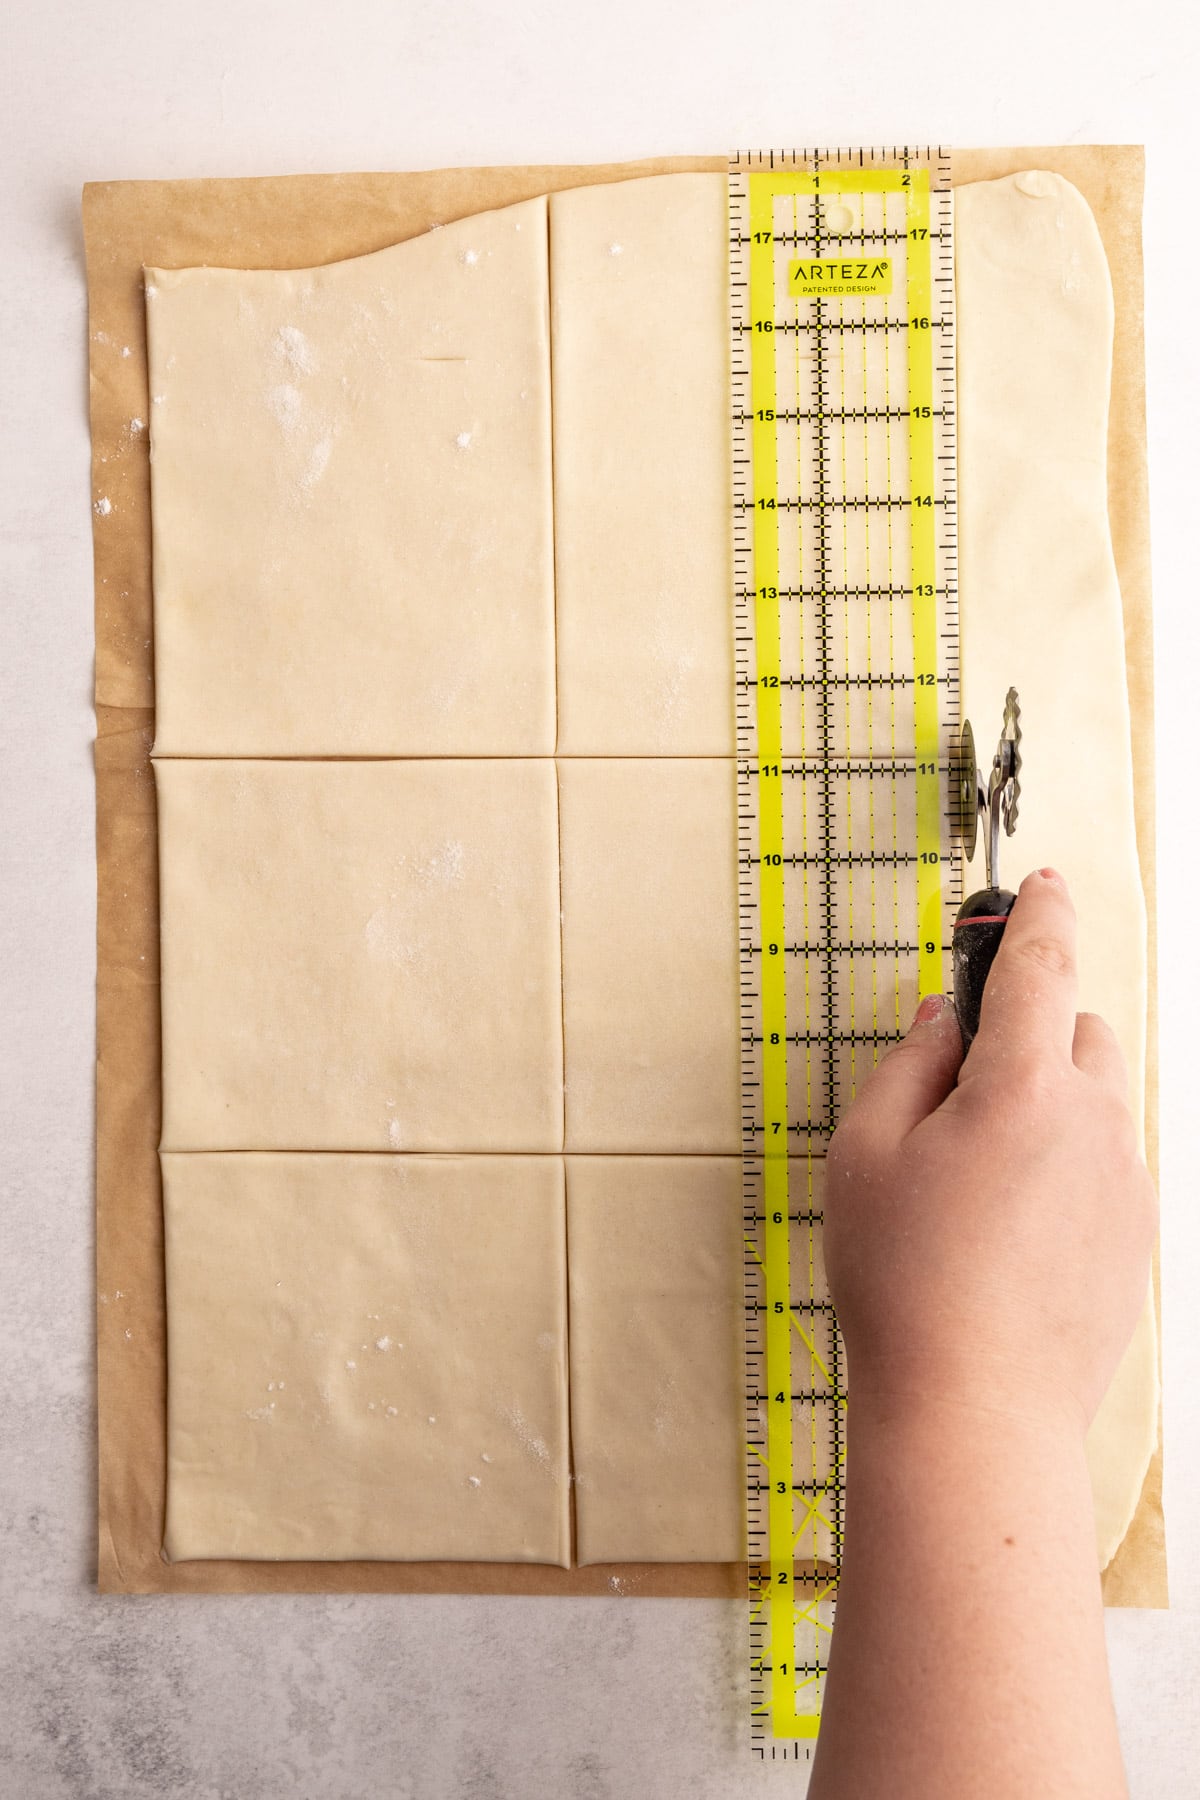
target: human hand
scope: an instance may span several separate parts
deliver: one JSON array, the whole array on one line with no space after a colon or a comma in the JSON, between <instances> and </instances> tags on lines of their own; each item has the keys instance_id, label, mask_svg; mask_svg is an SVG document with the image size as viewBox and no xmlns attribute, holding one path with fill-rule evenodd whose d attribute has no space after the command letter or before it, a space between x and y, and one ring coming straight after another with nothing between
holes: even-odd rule
<instances>
[{"instance_id":1,"label":"human hand","mask_svg":"<svg viewBox=\"0 0 1200 1800\"><path fill-rule=\"evenodd\" d=\"M1024 880L985 990L980 1029L965 1061L954 1008L926 998L908 1035L874 1070L831 1140L827 1165L824 1238L827 1272L847 1351L852 1402L896 1409L946 1403L1087 1430L1144 1304L1158 1207L1126 1103L1126 1070L1111 1029L1093 1014L1076 1014L1075 913L1062 878L1047 870Z\"/></svg>"}]
</instances>

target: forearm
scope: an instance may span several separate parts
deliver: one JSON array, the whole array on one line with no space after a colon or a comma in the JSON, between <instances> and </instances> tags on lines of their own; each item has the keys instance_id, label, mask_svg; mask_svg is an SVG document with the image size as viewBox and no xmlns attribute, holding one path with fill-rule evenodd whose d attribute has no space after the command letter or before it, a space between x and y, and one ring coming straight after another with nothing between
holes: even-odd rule
<instances>
[{"instance_id":1,"label":"forearm","mask_svg":"<svg viewBox=\"0 0 1200 1800\"><path fill-rule=\"evenodd\" d=\"M1109 1690L1089 1485L1081 1440L1073 1433L953 1406L900 1411L855 1401L850 1418L846 1537L832 1654L810 1800L857 1800L886 1793L891 1800L1075 1800L1122 1800L1126 1790Z\"/></svg>"}]
</instances>

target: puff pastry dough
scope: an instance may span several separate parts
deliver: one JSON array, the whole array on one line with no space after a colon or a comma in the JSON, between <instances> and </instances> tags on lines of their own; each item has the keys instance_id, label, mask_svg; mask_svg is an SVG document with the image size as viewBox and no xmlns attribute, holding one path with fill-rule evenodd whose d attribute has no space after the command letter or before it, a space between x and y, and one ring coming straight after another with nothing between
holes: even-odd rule
<instances>
[{"instance_id":1,"label":"puff pastry dough","mask_svg":"<svg viewBox=\"0 0 1200 1800\"><path fill-rule=\"evenodd\" d=\"M557 817L553 763L548 761L297 762L169 759L158 761L165 1150L559 1151L563 1145Z\"/></svg>"},{"instance_id":2,"label":"puff pastry dough","mask_svg":"<svg viewBox=\"0 0 1200 1800\"><path fill-rule=\"evenodd\" d=\"M1112 297L1106 258L1091 212L1074 186L1051 172L1033 171L965 187L956 193L963 704L985 747L1010 682L1019 688L1027 763L1017 834L1005 850L1005 867L1014 874L1048 863L1063 870L1079 910L1080 1008L1102 1013L1120 1040L1129 1071L1131 1109L1140 1126L1145 1113L1146 923L1136 844L1122 612L1107 520L1107 430L1112 337ZM1088 1437L1100 1563L1110 1560L1130 1524L1157 1436L1156 1319L1149 1294L1138 1327ZM1080 802L1080 780L1103 771L1103 820Z\"/></svg>"},{"instance_id":3,"label":"puff pastry dough","mask_svg":"<svg viewBox=\"0 0 1200 1800\"><path fill-rule=\"evenodd\" d=\"M577 1561L737 1561L745 1557L745 1487L741 1452L744 1376L741 1343L742 1180L740 1158L573 1156L566 1159L570 1264L572 1446L576 1479Z\"/></svg>"},{"instance_id":4,"label":"puff pastry dough","mask_svg":"<svg viewBox=\"0 0 1200 1800\"><path fill-rule=\"evenodd\" d=\"M156 749L170 755L537 755L553 751L555 726L553 539L550 440L546 201L542 199L465 220L362 258L301 271L147 270L155 607Z\"/></svg>"},{"instance_id":5,"label":"puff pastry dough","mask_svg":"<svg viewBox=\"0 0 1200 1800\"><path fill-rule=\"evenodd\" d=\"M736 945L736 837L734 764L726 759L564 759L559 763L562 851L563 999L566 1082L566 1143L568 1150L600 1152L734 1152L740 1144L739 1032Z\"/></svg>"},{"instance_id":6,"label":"puff pastry dough","mask_svg":"<svg viewBox=\"0 0 1200 1800\"><path fill-rule=\"evenodd\" d=\"M558 1158L260 1155L164 1155L169 1358L167 1554L173 1558L478 1559L567 1563L570 1549L567 1431L565 1247L562 1171Z\"/></svg>"},{"instance_id":7,"label":"puff pastry dough","mask_svg":"<svg viewBox=\"0 0 1200 1800\"><path fill-rule=\"evenodd\" d=\"M175 1555L567 1557L562 1158L567 1157L579 1554L585 1560L722 1558L740 1553L738 1090L723 177L672 175L555 195L537 200L324 271L150 273L162 895L171 1434L170 1552ZM1134 837L1121 613L1108 536L1105 483L1111 304L1102 247L1083 199L1061 178L1036 172L957 190L964 698L983 742L1011 681L1022 693L1030 766L1010 869L1053 860L1072 881L1081 910L1081 1000L1117 1026L1139 1114L1144 1086L1145 924ZM1155 1438L1155 1322L1148 1306L1089 1443L1102 1563L1128 1526ZM1104 839L1077 806L1079 767L1104 768ZM402 1341L411 1387L383 1383L401 1364L375 1340ZM207 760L381 755L410 761ZM868 718L862 749L887 751Z\"/></svg>"}]
</instances>

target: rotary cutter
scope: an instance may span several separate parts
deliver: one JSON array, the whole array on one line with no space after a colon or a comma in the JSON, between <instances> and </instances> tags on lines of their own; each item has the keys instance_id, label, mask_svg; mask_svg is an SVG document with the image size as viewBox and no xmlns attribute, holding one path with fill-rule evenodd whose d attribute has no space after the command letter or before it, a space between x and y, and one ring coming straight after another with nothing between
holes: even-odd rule
<instances>
[{"instance_id":1,"label":"rotary cutter","mask_svg":"<svg viewBox=\"0 0 1200 1800\"><path fill-rule=\"evenodd\" d=\"M986 785L977 763L973 731L969 721L963 724L959 745L957 826L967 862L973 860L982 818L985 832L986 887L970 895L959 909L954 927L952 957L954 998L965 1050L969 1049L979 1025L984 986L1017 896L998 884L998 859L1001 821L1006 835L1011 836L1017 824L1020 787L1021 753L1020 707L1016 688L1010 688L1006 697L1002 730Z\"/></svg>"}]
</instances>

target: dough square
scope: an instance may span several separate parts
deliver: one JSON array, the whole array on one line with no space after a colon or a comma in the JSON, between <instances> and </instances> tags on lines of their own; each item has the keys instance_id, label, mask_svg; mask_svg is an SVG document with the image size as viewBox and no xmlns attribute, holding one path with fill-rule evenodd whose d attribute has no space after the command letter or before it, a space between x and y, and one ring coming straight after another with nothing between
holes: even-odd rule
<instances>
[{"instance_id":1,"label":"dough square","mask_svg":"<svg viewBox=\"0 0 1200 1800\"><path fill-rule=\"evenodd\" d=\"M575 755L731 755L734 749L728 381L727 182L722 174L679 174L565 190L550 196L550 225L560 752Z\"/></svg>"},{"instance_id":2,"label":"dough square","mask_svg":"<svg viewBox=\"0 0 1200 1800\"><path fill-rule=\"evenodd\" d=\"M156 676L156 749L173 755L524 755L553 753L555 729L553 543L546 201L542 198L461 221L362 257L307 270L147 270Z\"/></svg>"},{"instance_id":3,"label":"dough square","mask_svg":"<svg viewBox=\"0 0 1200 1800\"><path fill-rule=\"evenodd\" d=\"M741 1146L736 897L735 765L730 759L560 759L566 1147L577 1152L732 1153Z\"/></svg>"},{"instance_id":4,"label":"dough square","mask_svg":"<svg viewBox=\"0 0 1200 1800\"><path fill-rule=\"evenodd\" d=\"M559 1157L163 1155L168 1311L168 1487L165 1551L172 1560L218 1558L532 1561L567 1565L570 1559L563 1172Z\"/></svg>"},{"instance_id":5,"label":"dough square","mask_svg":"<svg viewBox=\"0 0 1200 1800\"><path fill-rule=\"evenodd\" d=\"M272 1149L554 1152L562 1148L562 1068L557 815L552 761L250 762L179 759L155 763L159 801L164 1113L164 1150Z\"/></svg>"},{"instance_id":6,"label":"dough square","mask_svg":"<svg viewBox=\"0 0 1200 1800\"><path fill-rule=\"evenodd\" d=\"M730 1562L745 1557L743 1423L741 1165L737 1157L569 1157L567 1161L572 1427L578 1562Z\"/></svg>"}]
</instances>

